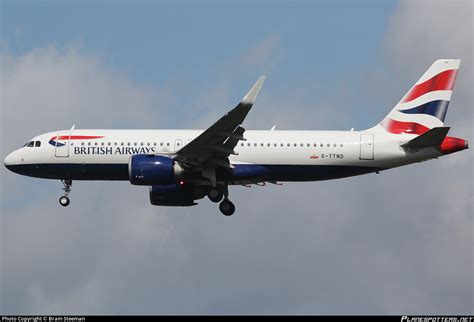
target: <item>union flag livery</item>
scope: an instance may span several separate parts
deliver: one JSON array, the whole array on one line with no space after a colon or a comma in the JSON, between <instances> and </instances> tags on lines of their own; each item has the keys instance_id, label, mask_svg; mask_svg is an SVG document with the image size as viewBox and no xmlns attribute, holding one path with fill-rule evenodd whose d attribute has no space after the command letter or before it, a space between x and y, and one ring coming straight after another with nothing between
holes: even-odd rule
<instances>
[{"instance_id":1,"label":"union flag livery","mask_svg":"<svg viewBox=\"0 0 474 322\"><path fill-rule=\"evenodd\" d=\"M442 59L434 62L430 68L425 73L412 87L408 92L380 124L388 133L399 134L403 133L420 135L434 127L443 126L448 107L451 97L456 77L460 64L460 60L454 60Z\"/></svg>"}]
</instances>

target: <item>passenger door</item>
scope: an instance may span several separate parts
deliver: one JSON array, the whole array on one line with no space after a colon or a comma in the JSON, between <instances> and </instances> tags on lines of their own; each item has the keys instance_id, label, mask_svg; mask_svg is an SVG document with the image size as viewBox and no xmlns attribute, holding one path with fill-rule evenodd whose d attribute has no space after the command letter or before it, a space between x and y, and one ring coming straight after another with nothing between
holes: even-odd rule
<instances>
[{"instance_id":1,"label":"passenger door","mask_svg":"<svg viewBox=\"0 0 474 322\"><path fill-rule=\"evenodd\" d=\"M58 157L69 157L69 147L71 132L69 131L67 132L59 132L54 140L55 142L55 156Z\"/></svg>"}]
</instances>

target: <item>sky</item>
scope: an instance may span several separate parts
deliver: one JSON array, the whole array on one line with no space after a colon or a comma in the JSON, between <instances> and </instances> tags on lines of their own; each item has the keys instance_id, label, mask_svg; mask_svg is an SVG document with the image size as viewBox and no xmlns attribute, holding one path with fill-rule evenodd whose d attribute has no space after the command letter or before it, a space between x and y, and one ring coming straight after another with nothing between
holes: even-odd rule
<instances>
[{"instance_id":1,"label":"sky","mask_svg":"<svg viewBox=\"0 0 474 322\"><path fill-rule=\"evenodd\" d=\"M231 200L237 205L236 215L228 218L221 215L215 205L205 199L191 208L166 208L150 206L147 189L124 182L74 182L69 208L59 207L60 182L19 176L0 167L0 314L474 314L473 206L473 149L438 159L384 172L340 180L261 187L230 187ZM75 128L206 128L233 107L262 73L268 77L258 99L244 123L245 129L276 129L341 130L369 128L381 120L436 58L458 58L463 59L446 120L451 135L474 141L473 118L473 4L469 1L169 1L0 1L0 152L3 157L36 135L54 130Z\"/></svg>"}]
</instances>

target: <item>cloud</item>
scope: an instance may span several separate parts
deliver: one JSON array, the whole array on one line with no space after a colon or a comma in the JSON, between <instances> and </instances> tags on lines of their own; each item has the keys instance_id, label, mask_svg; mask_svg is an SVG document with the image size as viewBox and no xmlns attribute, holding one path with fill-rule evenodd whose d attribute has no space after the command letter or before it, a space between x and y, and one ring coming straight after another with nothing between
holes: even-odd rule
<instances>
[{"instance_id":1,"label":"cloud","mask_svg":"<svg viewBox=\"0 0 474 322\"><path fill-rule=\"evenodd\" d=\"M27 136L36 134L42 131L69 128L74 122L79 128L110 127L117 126L117 122L122 126L131 126L133 118L140 118L145 126L156 126L156 123L166 124L166 120L161 117L154 117L162 114L160 110L161 105L155 106L156 103L166 104L166 94L139 87L133 84L125 76L108 70L100 58L92 55L82 54L78 48L59 49L51 47L35 49L23 56L16 56L6 53L2 53L2 119L15 124L15 129ZM22 143L11 140L13 144ZM2 133L7 132L4 127Z\"/></svg>"},{"instance_id":2,"label":"cloud","mask_svg":"<svg viewBox=\"0 0 474 322\"><path fill-rule=\"evenodd\" d=\"M471 313L473 300L472 255L473 199L472 154L469 150L437 160L370 175L334 181L251 188L231 187L231 195L238 212L230 218L219 215L216 205L204 200L196 207L182 209L153 207L148 203L147 189L122 182L74 182L71 206L64 210L57 203L60 186L58 182L16 176L2 168L0 175L2 194L1 220L0 309L3 313L160 314L172 313L223 314L265 313L274 314L389 313L448 314ZM2 150L4 154L37 133L67 127L74 121L80 127L164 127L176 117L176 92L171 88L143 88L123 75L111 71L100 58L76 49L47 47L19 56L2 54ZM430 3L430 11L418 2L402 2L395 11L383 47L383 64L398 66L388 77L378 73L378 64L371 73L374 85L383 77L386 91L376 97L386 105L397 99L438 55L431 51L463 58L463 63L448 117L453 133L468 137L472 122L472 48L449 37L454 29L438 27L438 21L454 21L460 29L472 16L460 16L446 3ZM350 108L341 122L335 111L343 109L346 97L370 96L371 86L340 86L337 98L330 89L323 98L312 95L329 85L316 78L284 90L267 86L248 121L249 128L272 125L274 121L286 128L321 127L326 124L349 125L360 111ZM225 104L231 101L228 88L235 83L225 76L215 82L222 85L196 84L198 94L190 98L205 107L218 106L205 117L186 117L186 124L203 126L219 117ZM276 37L252 48L238 61L259 65L279 53L286 40ZM420 37L436 29L437 37ZM10 133L21 133L21 138L12 138Z\"/></svg>"},{"instance_id":3,"label":"cloud","mask_svg":"<svg viewBox=\"0 0 474 322\"><path fill-rule=\"evenodd\" d=\"M253 72L258 71L263 72L267 72L274 67L281 58L282 52L282 48L279 37L273 34L266 37L260 42L249 49L246 52L241 59L240 65L245 69Z\"/></svg>"}]
</instances>

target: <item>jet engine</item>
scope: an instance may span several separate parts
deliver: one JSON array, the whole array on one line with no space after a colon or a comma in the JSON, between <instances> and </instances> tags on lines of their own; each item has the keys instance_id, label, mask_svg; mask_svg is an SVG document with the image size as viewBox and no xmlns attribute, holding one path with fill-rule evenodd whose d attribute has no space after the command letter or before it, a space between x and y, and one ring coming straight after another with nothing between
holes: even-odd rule
<instances>
[{"instance_id":1,"label":"jet engine","mask_svg":"<svg viewBox=\"0 0 474 322\"><path fill-rule=\"evenodd\" d=\"M157 155L137 154L139 155L133 155L130 159L128 167L130 182L135 185L167 185L176 183L182 176L183 172L183 168L170 157Z\"/></svg>"}]
</instances>

